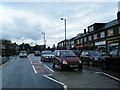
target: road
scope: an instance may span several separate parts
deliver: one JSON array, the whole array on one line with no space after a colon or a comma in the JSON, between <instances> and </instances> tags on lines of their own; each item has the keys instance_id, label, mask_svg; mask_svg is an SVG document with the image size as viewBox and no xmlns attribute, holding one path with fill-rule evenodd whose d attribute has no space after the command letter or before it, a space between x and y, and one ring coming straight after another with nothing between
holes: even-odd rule
<instances>
[{"instance_id":1,"label":"road","mask_svg":"<svg viewBox=\"0 0 120 90\"><path fill-rule=\"evenodd\" d=\"M93 66L84 65L82 71L78 71L77 69L73 70L69 70L61 71L57 68L53 69L52 67L52 63L50 62L41 62L39 56L35 56L32 54L25 58L21 58L17 57L10 62L3 68L1 69L2 71L2 88L59 88L62 90L66 90L69 88L109 88L120 89L120 73L111 71L105 70L100 69L99 67Z\"/></svg>"}]
</instances>

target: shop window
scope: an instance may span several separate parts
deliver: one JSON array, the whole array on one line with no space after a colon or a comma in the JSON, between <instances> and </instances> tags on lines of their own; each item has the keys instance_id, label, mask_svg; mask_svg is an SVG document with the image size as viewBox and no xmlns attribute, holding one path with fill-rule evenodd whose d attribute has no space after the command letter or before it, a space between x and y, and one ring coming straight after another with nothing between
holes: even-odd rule
<instances>
[{"instance_id":1,"label":"shop window","mask_svg":"<svg viewBox=\"0 0 120 90\"><path fill-rule=\"evenodd\" d=\"M88 38L90 42L92 40L92 36L90 36Z\"/></svg>"},{"instance_id":2,"label":"shop window","mask_svg":"<svg viewBox=\"0 0 120 90\"><path fill-rule=\"evenodd\" d=\"M108 30L108 36L112 36L113 34L113 29L109 29L111 30Z\"/></svg>"},{"instance_id":3,"label":"shop window","mask_svg":"<svg viewBox=\"0 0 120 90\"><path fill-rule=\"evenodd\" d=\"M118 34L120 34L120 27L118 27Z\"/></svg>"},{"instance_id":4,"label":"shop window","mask_svg":"<svg viewBox=\"0 0 120 90\"><path fill-rule=\"evenodd\" d=\"M105 36L105 32L101 32L100 34L100 38L104 38Z\"/></svg>"},{"instance_id":5,"label":"shop window","mask_svg":"<svg viewBox=\"0 0 120 90\"><path fill-rule=\"evenodd\" d=\"M97 39L97 34L94 34L94 40Z\"/></svg>"}]
</instances>

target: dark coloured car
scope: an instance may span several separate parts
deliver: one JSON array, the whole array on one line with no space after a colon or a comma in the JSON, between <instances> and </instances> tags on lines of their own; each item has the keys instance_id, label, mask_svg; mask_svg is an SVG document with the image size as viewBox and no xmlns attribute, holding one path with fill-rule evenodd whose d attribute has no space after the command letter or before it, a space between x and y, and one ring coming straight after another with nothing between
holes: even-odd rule
<instances>
[{"instance_id":1,"label":"dark coloured car","mask_svg":"<svg viewBox=\"0 0 120 90\"><path fill-rule=\"evenodd\" d=\"M41 52L39 51L34 51L34 55L36 56L40 56L41 54Z\"/></svg>"},{"instance_id":2,"label":"dark coloured car","mask_svg":"<svg viewBox=\"0 0 120 90\"><path fill-rule=\"evenodd\" d=\"M120 71L120 48L118 49L117 49L110 51L108 55L107 56L103 56L101 59L101 67L104 68L112 68L119 69Z\"/></svg>"},{"instance_id":3,"label":"dark coloured car","mask_svg":"<svg viewBox=\"0 0 120 90\"><path fill-rule=\"evenodd\" d=\"M55 68L55 65L58 65L60 70L66 69L69 68L75 69L76 67L78 70L82 70L82 62L81 61L72 51L68 50L57 50L53 53L55 54L55 58L53 59L52 60L53 64L53 68Z\"/></svg>"},{"instance_id":4,"label":"dark coloured car","mask_svg":"<svg viewBox=\"0 0 120 90\"><path fill-rule=\"evenodd\" d=\"M74 54L80 58L81 52L76 50L72 50Z\"/></svg>"},{"instance_id":5,"label":"dark coloured car","mask_svg":"<svg viewBox=\"0 0 120 90\"><path fill-rule=\"evenodd\" d=\"M42 51L41 54L41 61L51 61L54 57L55 56L52 51L45 50L47 51Z\"/></svg>"},{"instance_id":6,"label":"dark coloured car","mask_svg":"<svg viewBox=\"0 0 120 90\"><path fill-rule=\"evenodd\" d=\"M80 56L80 58L82 61L83 62L90 65L99 65L100 63L100 59L102 56L100 52L98 51L90 50L86 50L85 52L84 50Z\"/></svg>"}]
</instances>

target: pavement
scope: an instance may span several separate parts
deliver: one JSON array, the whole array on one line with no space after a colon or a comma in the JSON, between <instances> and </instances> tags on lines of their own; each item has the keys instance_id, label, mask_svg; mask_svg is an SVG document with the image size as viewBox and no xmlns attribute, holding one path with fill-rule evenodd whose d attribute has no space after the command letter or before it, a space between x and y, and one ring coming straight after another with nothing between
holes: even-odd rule
<instances>
[{"instance_id":1,"label":"pavement","mask_svg":"<svg viewBox=\"0 0 120 90\"><path fill-rule=\"evenodd\" d=\"M10 58L4 57L0 57L0 65L1 65L13 59L14 58L16 57L12 56L8 57Z\"/></svg>"}]
</instances>

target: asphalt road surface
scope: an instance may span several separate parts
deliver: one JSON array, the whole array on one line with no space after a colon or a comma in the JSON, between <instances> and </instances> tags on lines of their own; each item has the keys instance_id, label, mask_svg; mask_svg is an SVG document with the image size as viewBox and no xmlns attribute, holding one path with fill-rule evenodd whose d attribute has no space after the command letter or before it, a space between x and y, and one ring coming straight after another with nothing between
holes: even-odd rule
<instances>
[{"instance_id":1,"label":"asphalt road surface","mask_svg":"<svg viewBox=\"0 0 120 90\"><path fill-rule=\"evenodd\" d=\"M100 68L95 66L93 67L86 65L83 66L83 70L81 71L76 70L78 69L72 70L67 70L61 71L56 67L54 70L52 67L52 62L41 62L40 57L41 56L35 56L32 54L25 58L20 58L18 57L10 62L4 67L0 70L2 70L2 88L50 88L59 88L62 90L66 90L69 88L105 88L116 89L120 89L120 73L118 72L113 72L105 70L101 70Z\"/></svg>"},{"instance_id":2,"label":"asphalt road surface","mask_svg":"<svg viewBox=\"0 0 120 90\"><path fill-rule=\"evenodd\" d=\"M60 84L46 78L44 75L46 75L46 76L50 74L51 72L50 70L46 68L46 67L35 60L33 55L31 55L26 58L20 58L18 57L10 62L3 68L2 69L2 88L63 88L63 85ZM35 71L36 69L36 73Z\"/></svg>"}]
</instances>

